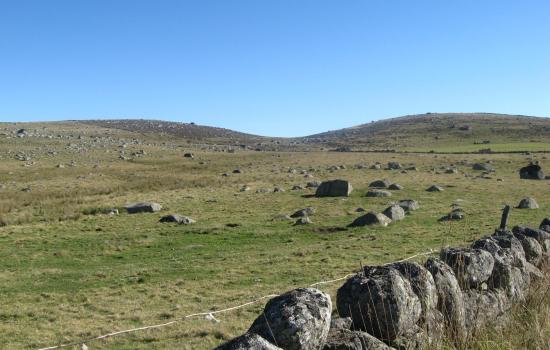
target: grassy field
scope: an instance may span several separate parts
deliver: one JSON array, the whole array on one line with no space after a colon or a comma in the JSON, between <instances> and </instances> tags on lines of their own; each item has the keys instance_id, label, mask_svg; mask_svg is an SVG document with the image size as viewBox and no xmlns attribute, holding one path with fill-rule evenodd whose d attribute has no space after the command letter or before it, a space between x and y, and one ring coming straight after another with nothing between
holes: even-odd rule
<instances>
[{"instance_id":1,"label":"grassy field","mask_svg":"<svg viewBox=\"0 0 550 350\"><path fill-rule=\"evenodd\" d=\"M514 143L497 143L484 145L476 144L472 144L458 145L454 143L447 145L426 146L422 147L412 147L406 150L417 152L427 152L434 151L440 153L461 153L478 152L484 149L489 149L493 152L550 152L550 143L544 142L518 142Z\"/></svg>"},{"instance_id":2,"label":"grassy field","mask_svg":"<svg viewBox=\"0 0 550 350\"><path fill-rule=\"evenodd\" d=\"M220 309L315 282L341 277L366 264L384 263L450 244L459 246L491 232L498 224L503 204L516 205L522 197L535 196L541 208L537 210L512 210L511 224L537 224L550 210L550 182L520 180L516 170L534 158L550 169L550 163L543 154L445 155L432 154L301 152L215 152L171 138L102 129L91 126L75 129L62 123L43 132L62 137L0 138L0 287L0 341L2 349L30 349L83 339L117 330L170 321L191 313ZM263 307L261 303L219 316L219 324L200 317L158 329L129 334L87 344L92 349L209 349L245 331ZM338 232L360 214L355 212L357 207L382 211L392 200L417 199L422 207L404 220L386 227L356 228ZM350 180L355 189L350 198L313 198L311 190L290 191L292 185L338 178ZM108 208L120 208L133 201L156 201L165 208L159 213L109 216L96 213ZM388 198L364 198L369 182L386 178L405 187ZM271 221L276 215L289 214L308 205L318 209L309 226L292 226L292 222ZM352 165L390 161L417 166L418 172L354 169ZM179 213L196 219L198 223L188 226L157 223L161 215ZM460 203L467 217L461 222L439 223L436 219L448 213L453 203ZM483 179L465 163L491 160L497 172ZM144 149L146 155L129 160L118 159L121 149L127 154ZM444 193L429 193L424 190L433 183L445 187ZM321 286L334 297L342 282ZM256 193L256 189L282 187L286 192ZM287 172L289 168L305 169L314 178ZM459 174L447 174L441 169L453 165L459 169ZM32 156L25 162L13 158L20 151ZM346 170L328 171L330 165L346 165ZM195 152L195 159L182 158L185 151ZM245 183L252 188L247 192L238 192ZM238 167L243 174L231 174Z\"/></svg>"}]
</instances>

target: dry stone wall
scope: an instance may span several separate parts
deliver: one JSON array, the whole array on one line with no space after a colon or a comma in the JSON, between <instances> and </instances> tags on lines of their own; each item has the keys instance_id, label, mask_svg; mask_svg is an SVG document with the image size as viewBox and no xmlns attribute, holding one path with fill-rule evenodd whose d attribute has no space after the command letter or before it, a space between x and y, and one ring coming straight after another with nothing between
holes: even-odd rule
<instances>
[{"instance_id":1,"label":"dry stone wall","mask_svg":"<svg viewBox=\"0 0 550 350\"><path fill-rule=\"evenodd\" d=\"M218 347L217 350L244 349L332 350L339 349L355 350L368 349L417 349L428 347L439 348L444 338L460 345L481 328L492 324L497 325L503 323L511 306L524 300L531 284L535 281L543 278L542 269L550 258L550 219L544 219L539 228L517 226L510 230L498 230L492 235L481 238L468 247L442 249L438 257L430 257L423 265L413 262L400 262L377 266L367 266L346 281L338 290L334 305L328 294L313 288L299 288L271 299L246 333Z\"/></svg>"}]
</instances>

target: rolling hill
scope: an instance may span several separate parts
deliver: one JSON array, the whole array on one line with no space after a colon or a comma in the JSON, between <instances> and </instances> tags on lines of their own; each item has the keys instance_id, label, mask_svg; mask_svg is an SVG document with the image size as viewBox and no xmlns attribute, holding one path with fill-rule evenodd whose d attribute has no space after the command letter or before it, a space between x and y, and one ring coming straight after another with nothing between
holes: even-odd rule
<instances>
[{"instance_id":1,"label":"rolling hill","mask_svg":"<svg viewBox=\"0 0 550 350\"><path fill-rule=\"evenodd\" d=\"M100 134L113 133L120 136L142 138L160 141L165 140L180 144L237 146L242 148L266 151L295 151L322 150L364 151L455 152L476 152L490 150L494 152L525 151L550 151L550 118L488 113L427 113L381 120L346 128L303 137L289 138L259 136L222 128L177 122L135 119L70 121L45 123L12 123L8 129L14 132L19 128L49 128L52 132L60 128L75 133L85 133L90 130ZM2 124L9 127L10 122Z\"/></svg>"},{"instance_id":2,"label":"rolling hill","mask_svg":"<svg viewBox=\"0 0 550 350\"><path fill-rule=\"evenodd\" d=\"M411 115L377 121L352 127L318 134L305 137L306 142L318 144L324 144L328 147L350 147L355 150L366 150L381 149L423 151L436 150L449 152L472 151L490 148L496 151L531 150L550 150L550 118L486 113L428 113L419 115Z\"/></svg>"}]
</instances>

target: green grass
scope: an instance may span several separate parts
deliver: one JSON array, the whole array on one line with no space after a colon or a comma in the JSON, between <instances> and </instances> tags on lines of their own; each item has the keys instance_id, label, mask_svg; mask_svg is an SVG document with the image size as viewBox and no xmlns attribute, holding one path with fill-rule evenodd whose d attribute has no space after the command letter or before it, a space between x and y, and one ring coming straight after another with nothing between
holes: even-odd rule
<instances>
[{"instance_id":1,"label":"green grass","mask_svg":"<svg viewBox=\"0 0 550 350\"><path fill-rule=\"evenodd\" d=\"M376 264L388 262L449 244L462 245L491 232L498 224L503 204L515 204L524 196L534 196L542 208L538 210L512 210L512 224L538 224L550 209L549 182L520 181L516 170L527 162L526 156L516 154L476 155L381 154L337 153L283 153L239 152L232 154L194 150L196 157L193 161L182 157L183 151L174 140L145 140L153 145L128 146L146 149L148 156L131 161L117 160L117 145L99 148L80 154L63 149L67 141L48 141L48 147L60 149L59 157L49 158L38 152L35 166L25 167L8 156L8 150L18 146L36 149L43 141L30 139L0 140L0 182L6 186L0 190L0 217L6 226L0 227L0 333L4 349L29 349L87 338L116 330L165 322L191 313L228 307L266 295L342 276L355 270L362 264ZM164 328L124 335L88 344L91 348L114 349L207 349L244 332L263 307L262 303L219 316L219 325L199 317ZM419 199L422 208L402 221L385 228L357 228L331 233L331 227L343 227L358 217L357 207L382 211L391 201L406 198ZM311 198L312 191L289 191L293 184L335 178L350 179L355 189L350 198ZM497 172L491 179L465 177L461 174L438 174L431 169L455 164L464 159L474 162L492 159ZM165 207L161 213L109 216L95 214L105 208L118 207L137 200L156 201ZM405 186L390 198L373 199L364 197L369 181L386 178ZM279 214L287 214L307 206L317 208L312 225L295 227L290 222L274 222L270 219ZM391 160L417 165L419 171L405 174L395 171L352 169L355 163L387 162ZM460 200L467 215L464 221L457 223L438 223L436 219L449 212L451 203ZM197 220L197 224L186 226L158 223L159 217L168 213L181 213ZM286 172L289 166L314 169L312 179ZM272 188L277 184L287 192L255 194L257 188ZM447 188L442 194L423 191L434 182ZM55 164L77 159L77 166L57 169ZM341 282L320 287L334 296ZM325 169L332 164L345 164L348 169L330 172ZM237 167L243 170L243 174L220 175ZM477 175L469 166L459 165L461 171ZM253 190L242 193L237 190L247 183ZM31 193L20 192L23 186L31 186ZM536 156L545 165L550 166L544 157ZM90 134L101 131L85 129Z\"/></svg>"},{"instance_id":2,"label":"green grass","mask_svg":"<svg viewBox=\"0 0 550 350\"><path fill-rule=\"evenodd\" d=\"M542 152L540 151L550 152L550 143L544 142L518 142L514 143L500 143L481 145L483 144L445 145L428 146L420 147L415 147L407 148L408 151L423 152L428 152L432 151L444 153L473 152L477 152L483 149L491 149L492 152Z\"/></svg>"}]
</instances>

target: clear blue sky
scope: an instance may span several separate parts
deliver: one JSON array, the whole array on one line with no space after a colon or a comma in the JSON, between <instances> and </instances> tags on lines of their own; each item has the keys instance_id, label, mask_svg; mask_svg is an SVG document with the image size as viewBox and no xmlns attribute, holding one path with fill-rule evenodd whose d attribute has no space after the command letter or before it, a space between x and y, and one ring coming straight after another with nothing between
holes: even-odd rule
<instances>
[{"instance_id":1,"label":"clear blue sky","mask_svg":"<svg viewBox=\"0 0 550 350\"><path fill-rule=\"evenodd\" d=\"M355 125L387 117L426 112L480 111L550 116L550 1L546 0L403 0L311 1L289 0L198 0L194 1L130 0L0 0L0 121L23 121L110 118L148 118L193 122L271 136L295 136Z\"/></svg>"}]
</instances>

